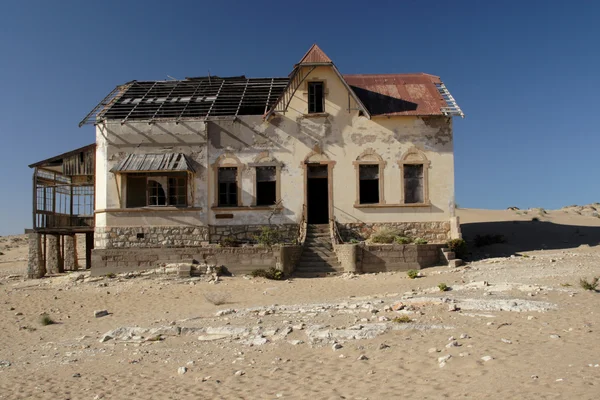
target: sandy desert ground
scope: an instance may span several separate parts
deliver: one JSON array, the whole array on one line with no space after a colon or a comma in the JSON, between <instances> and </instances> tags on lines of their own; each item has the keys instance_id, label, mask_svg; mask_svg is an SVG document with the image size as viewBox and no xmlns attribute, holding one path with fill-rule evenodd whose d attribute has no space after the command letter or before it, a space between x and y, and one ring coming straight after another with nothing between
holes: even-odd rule
<instances>
[{"instance_id":1,"label":"sandy desert ground","mask_svg":"<svg viewBox=\"0 0 600 400\"><path fill-rule=\"evenodd\" d=\"M596 399L600 391L600 293L582 290L578 279L600 276L600 221L592 206L550 211L537 210L519 211L459 210L464 237L470 241L478 234L504 235L506 242L473 249L470 262L460 268L438 267L423 270L423 277L411 280L403 272L280 281L228 276L216 284L203 278L178 278L164 273L92 278L85 271L37 280L24 280L27 250L24 236L0 237L0 399L305 399L434 399L443 398ZM45 326L39 320L45 312L57 323ZM96 319L93 311L106 309L110 314ZM443 282L452 290L441 293L436 285ZM407 317L412 322L394 322L396 317Z\"/></svg>"}]
</instances>

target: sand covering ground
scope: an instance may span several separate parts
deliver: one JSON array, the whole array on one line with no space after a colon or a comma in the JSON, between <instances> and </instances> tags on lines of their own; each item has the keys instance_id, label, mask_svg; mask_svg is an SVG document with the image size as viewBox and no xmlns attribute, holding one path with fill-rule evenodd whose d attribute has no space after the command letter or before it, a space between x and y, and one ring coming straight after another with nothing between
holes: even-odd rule
<instances>
[{"instance_id":1,"label":"sand covering ground","mask_svg":"<svg viewBox=\"0 0 600 400\"><path fill-rule=\"evenodd\" d=\"M600 218L567 210L546 212L459 210L466 239L485 234L503 235L507 242L475 249L470 258L477 260L459 268L437 267L423 270L424 277L410 281L404 272L278 281L240 277L224 278L216 285L201 278L180 279L166 274L89 278L87 273L75 273L38 280L24 280L27 241L21 236L0 238L0 358L0 399L149 399L211 398L236 399L313 398L317 399L466 398L597 398L600 387L600 294L581 290L578 278L600 276ZM57 324L44 326L39 323L41 313L47 313ZM108 309L110 315L95 319L94 310ZM442 281L453 289L442 293L436 287ZM393 322L403 316L412 322Z\"/></svg>"}]
</instances>

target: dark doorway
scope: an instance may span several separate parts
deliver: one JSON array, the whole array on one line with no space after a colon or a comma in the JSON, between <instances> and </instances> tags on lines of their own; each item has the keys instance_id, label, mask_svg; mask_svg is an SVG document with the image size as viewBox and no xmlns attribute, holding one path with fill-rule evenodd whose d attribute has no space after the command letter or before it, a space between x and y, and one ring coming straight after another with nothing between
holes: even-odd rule
<instances>
[{"instance_id":1,"label":"dark doorway","mask_svg":"<svg viewBox=\"0 0 600 400\"><path fill-rule=\"evenodd\" d=\"M326 165L308 165L307 170L307 222L310 224L324 224L329 222L329 209L328 168Z\"/></svg>"}]
</instances>

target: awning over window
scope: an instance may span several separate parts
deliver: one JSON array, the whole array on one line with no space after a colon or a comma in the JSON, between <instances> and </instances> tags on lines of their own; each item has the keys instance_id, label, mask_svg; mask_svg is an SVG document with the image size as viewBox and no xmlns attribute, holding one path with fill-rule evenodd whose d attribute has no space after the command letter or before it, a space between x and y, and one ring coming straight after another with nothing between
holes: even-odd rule
<instances>
[{"instance_id":1,"label":"awning over window","mask_svg":"<svg viewBox=\"0 0 600 400\"><path fill-rule=\"evenodd\" d=\"M163 154L128 154L126 158L119 162L116 166L111 169L111 172L117 173L138 172L178 171L185 171L196 172L184 153L165 153Z\"/></svg>"}]
</instances>

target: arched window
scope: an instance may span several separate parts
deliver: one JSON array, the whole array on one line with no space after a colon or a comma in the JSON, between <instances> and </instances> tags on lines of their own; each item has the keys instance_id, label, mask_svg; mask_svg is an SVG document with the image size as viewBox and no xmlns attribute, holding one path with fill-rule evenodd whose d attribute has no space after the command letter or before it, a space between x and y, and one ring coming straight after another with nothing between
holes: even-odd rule
<instances>
[{"instance_id":1,"label":"arched window","mask_svg":"<svg viewBox=\"0 0 600 400\"><path fill-rule=\"evenodd\" d=\"M384 193L384 175L385 161L372 149L367 149L357 157L353 163L356 171L356 195L355 206L373 204L385 204Z\"/></svg>"},{"instance_id":2,"label":"arched window","mask_svg":"<svg viewBox=\"0 0 600 400\"><path fill-rule=\"evenodd\" d=\"M213 165L215 186L215 191L214 206L221 207L237 207L241 205L241 176L243 165L236 156L230 153L225 153L218 158Z\"/></svg>"},{"instance_id":3,"label":"arched window","mask_svg":"<svg viewBox=\"0 0 600 400\"><path fill-rule=\"evenodd\" d=\"M254 206L270 206L279 203L281 199L280 177L281 169L281 164L272 157L267 152L263 152L255 157L254 162L248 165L255 169L254 180L254 194L252 204Z\"/></svg>"},{"instance_id":4,"label":"arched window","mask_svg":"<svg viewBox=\"0 0 600 400\"><path fill-rule=\"evenodd\" d=\"M398 162L400 169L402 182L401 186L402 198L402 204L416 204L429 204L428 173L430 162L426 157L423 152L415 148L410 148Z\"/></svg>"}]
</instances>

